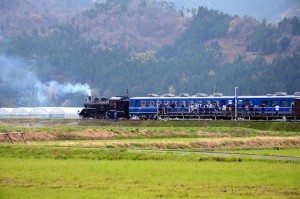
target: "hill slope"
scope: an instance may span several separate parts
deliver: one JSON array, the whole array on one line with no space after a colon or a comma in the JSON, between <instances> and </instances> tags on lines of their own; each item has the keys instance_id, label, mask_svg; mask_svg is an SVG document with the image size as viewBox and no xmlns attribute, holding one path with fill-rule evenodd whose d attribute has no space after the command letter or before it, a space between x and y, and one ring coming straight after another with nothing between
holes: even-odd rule
<instances>
[{"instance_id":1,"label":"hill slope","mask_svg":"<svg viewBox=\"0 0 300 199\"><path fill-rule=\"evenodd\" d=\"M55 31L54 27L58 24L71 22L76 24L80 30L80 36L88 40L100 40L100 47L108 47L111 45L121 45L127 47L134 47L139 51L144 50L157 49L161 47L165 44L171 44L179 34L183 32L189 20L188 18L181 17L179 13L175 10L175 5L170 3L160 4L155 2L147 3L143 1L136 0L116 1L108 1L105 3L95 3L94 5L92 0L61 1L57 0L45 0L47 1L35 0L30 1L24 0L14 0L10 1L4 1L0 2L0 13L1 35L5 37L10 37L22 34L25 30L30 33L34 30L41 30L45 35Z\"/></svg>"},{"instance_id":2,"label":"hill slope","mask_svg":"<svg viewBox=\"0 0 300 199\"><path fill-rule=\"evenodd\" d=\"M247 0L221 0L223 1L217 0L184 0L186 1L178 0L173 0L179 9L185 8L185 14L190 15L190 10L193 8L197 8L200 6L221 11L227 13L231 15L237 15L243 18L245 15L261 20L265 19L271 22L279 21L286 17L300 16L300 2L297 0Z\"/></svg>"},{"instance_id":3,"label":"hill slope","mask_svg":"<svg viewBox=\"0 0 300 199\"><path fill-rule=\"evenodd\" d=\"M93 95L103 96L123 95L128 88L131 96L144 95L151 93L175 93L188 92L192 94L199 92L212 93L214 89L228 95L232 94L235 86L239 87L239 94L250 95L273 93L277 91L285 91L291 94L295 91L299 91L300 36L300 23L297 17L282 20L277 24L271 24L248 17L238 17L201 7L194 14L194 18L185 18L178 11L174 10L174 3L150 3L153 1L139 1L133 0L121 1L109 1L105 3L98 3L82 9L73 4L65 14L69 19L63 20L59 17L50 18L53 24L46 26L42 19L40 24L30 20L25 22L33 26L22 26L22 15L25 18L27 12L36 12L49 16L37 8L41 7L19 0L14 0L14 7L7 7L3 15L9 16L18 23L11 23L2 30L2 37L0 41L0 64L5 67L0 67L0 91L2 95L0 101L0 106L55 106L59 105L74 106L80 106L84 97L89 91L82 89L75 93L60 91L67 86L85 88L91 87ZM12 10L24 10L24 12L17 13Z\"/></svg>"}]
</instances>

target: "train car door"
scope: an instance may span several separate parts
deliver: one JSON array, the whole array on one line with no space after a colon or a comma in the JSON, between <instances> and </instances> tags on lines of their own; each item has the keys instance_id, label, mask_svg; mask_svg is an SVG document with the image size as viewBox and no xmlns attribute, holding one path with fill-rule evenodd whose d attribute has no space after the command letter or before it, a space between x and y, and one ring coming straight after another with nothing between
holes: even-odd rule
<instances>
[{"instance_id":1,"label":"train car door","mask_svg":"<svg viewBox=\"0 0 300 199\"><path fill-rule=\"evenodd\" d=\"M268 103L269 105L268 100L264 99L263 99L261 102L261 113L266 113L268 108Z\"/></svg>"},{"instance_id":2,"label":"train car door","mask_svg":"<svg viewBox=\"0 0 300 199\"><path fill-rule=\"evenodd\" d=\"M296 98L295 101L295 116L296 118L300 118L300 98Z\"/></svg>"}]
</instances>

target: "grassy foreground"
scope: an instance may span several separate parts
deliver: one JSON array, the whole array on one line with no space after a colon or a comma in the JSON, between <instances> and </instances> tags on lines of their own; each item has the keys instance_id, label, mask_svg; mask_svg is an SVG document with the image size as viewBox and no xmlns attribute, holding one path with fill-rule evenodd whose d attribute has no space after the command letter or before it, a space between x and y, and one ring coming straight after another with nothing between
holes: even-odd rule
<instances>
[{"instance_id":1,"label":"grassy foreground","mask_svg":"<svg viewBox=\"0 0 300 199\"><path fill-rule=\"evenodd\" d=\"M142 122L127 122L123 121L116 123L95 120L77 121L55 120L21 120L17 121L2 121L0 127L0 198L300 198L300 161L286 161L232 157L218 157L192 153L150 152L142 151L146 149L154 150L207 151L220 151L226 153L255 154L300 157L300 123L256 122L223 122L201 121L178 122L172 121ZM22 143L19 132L24 132L27 144ZM4 132L11 133L11 139L15 142L11 145Z\"/></svg>"},{"instance_id":2,"label":"grassy foreground","mask_svg":"<svg viewBox=\"0 0 300 199\"><path fill-rule=\"evenodd\" d=\"M299 180L300 176L300 162L290 162L263 160L255 160L236 158L219 158L193 154L187 155L167 153L155 153L133 152L125 150L95 150L47 147L2 146L0 152L0 198L129 198L201 198L206 197L223 198L232 197L255 198L259 197L270 198L298 198L300 194Z\"/></svg>"}]
</instances>

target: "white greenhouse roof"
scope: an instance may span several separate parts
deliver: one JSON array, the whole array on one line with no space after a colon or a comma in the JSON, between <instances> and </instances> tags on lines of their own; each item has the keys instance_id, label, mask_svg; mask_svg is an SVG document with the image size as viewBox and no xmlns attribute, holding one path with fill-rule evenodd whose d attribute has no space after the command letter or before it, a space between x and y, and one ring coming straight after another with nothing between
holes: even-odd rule
<instances>
[{"instance_id":1,"label":"white greenhouse roof","mask_svg":"<svg viewBox=\"0 0 300 199\"><path fill-rule=\"evenodd\" d=\"M2 107L1 109L0 107L0 118L51 118L79 118L78 112L79 112L84 108L80 107L26 107L10 108L6 108Z\"/></svg>"},{"instance_id":2,"label":"white greenhouse roof","mask_svg":"<svg viewBox=\"0 0 300 199\"><path fill-rule=\"evenodd\" d=\"M8 114L13 110L15 109L13 108L0 108L0 114L4 113L4 114L8 113Z\"/></svg>"},{"instance_id":3,"label":"white greenhouse roof","mask_svg":"<svg viewBox=\"0 0 300 199\"><path fill-rule=\"evenodd\" d=\"M10 116L10 112L15 109L13 108L0 108L0 118L9 118Z\"/></svg>"}]
</instances>

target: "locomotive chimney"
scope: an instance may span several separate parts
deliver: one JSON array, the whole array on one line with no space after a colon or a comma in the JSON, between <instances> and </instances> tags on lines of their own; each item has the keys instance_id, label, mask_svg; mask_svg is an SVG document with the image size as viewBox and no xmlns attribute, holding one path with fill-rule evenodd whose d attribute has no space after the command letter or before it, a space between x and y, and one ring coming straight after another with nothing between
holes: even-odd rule
<instances>
[{"instance_id":1,"label":"locomotive chimney","mask_svg":"<svg viewBox=\"0 0 300 199\"><path fill-rule=\"evenodd\" d=\"M89 103L90 102L92 101L92 97L90 96L88 96Z\"/></svg>"}]
</instances>

